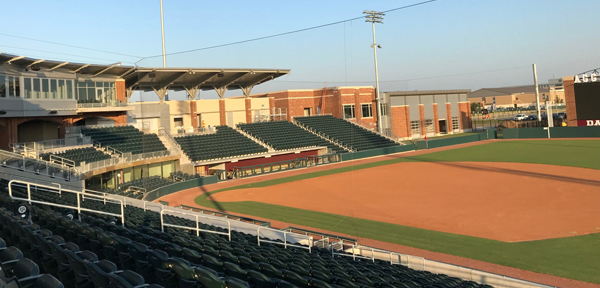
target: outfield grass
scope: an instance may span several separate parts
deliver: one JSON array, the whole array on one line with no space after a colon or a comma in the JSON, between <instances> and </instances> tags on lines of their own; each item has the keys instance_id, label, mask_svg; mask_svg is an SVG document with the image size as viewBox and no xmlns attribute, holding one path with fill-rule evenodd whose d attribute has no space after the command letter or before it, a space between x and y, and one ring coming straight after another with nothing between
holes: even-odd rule
<instances>
[{"instance_id":1,"label":"outfield grass","mask_svg":"<svg viewBox=\"0 0 600 288\"><path fill-rule=\"evenodd\" d=\"M591 235L514 243L510 243L462 235L441 232L313 211L256 202L221 202L217 205L222 209L240 213L357 236L429 250L557 276L600 284L600 248L600 233ZM211 192L211 194L227 190L254 187L263 187L288 182L402 162L423 161L475 161L537 163L600 169L600 148L600 140L540 140L538 141L504 141L420 155L303 174L223 189ZM218 208L205 194L197 198L196 203L204 207Z\"/></svg>"}]
</instances>

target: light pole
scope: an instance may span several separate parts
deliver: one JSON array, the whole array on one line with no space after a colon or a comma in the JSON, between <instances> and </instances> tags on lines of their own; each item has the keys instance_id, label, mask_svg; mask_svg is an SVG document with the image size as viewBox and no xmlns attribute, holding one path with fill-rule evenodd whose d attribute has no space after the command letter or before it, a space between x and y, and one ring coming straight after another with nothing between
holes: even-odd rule
<instances>
[{"instance_id":1,"label":"light pole","mask_svg":"<svg viewBox=\"0 0 600 288\"><path fill-rule=\"evenodd\" d=\"M375 11L366 10L363 13L366 19L365 22L372 22L373 39L373 43L371 46L374 50L375 73L376 81L376 100L377 122L377 126L379 133L383 133L382 128L382 115L381 111L382 107L381 103L379 83L378 72L377 53L377 49L382 47L376 43L375 28L375 23L383 24L382 20L383 20L384 13Z\"/></svg>"},{"instance_id":2,"label":"light pole","mask_svg":"<svg viewBox=\"0 0 600 288\"><path fill-rule=\"evenodd\" d=\"M161 27L162 41L162 45L163 63L163 67L166 67L166 52L165 45L164 26L163 7L163 2L164 1L160 0L160 4L161 22ZM164 97L167 102L169 100L168 95L168 90L167 92Z\"/></svg>"}]
</instances>

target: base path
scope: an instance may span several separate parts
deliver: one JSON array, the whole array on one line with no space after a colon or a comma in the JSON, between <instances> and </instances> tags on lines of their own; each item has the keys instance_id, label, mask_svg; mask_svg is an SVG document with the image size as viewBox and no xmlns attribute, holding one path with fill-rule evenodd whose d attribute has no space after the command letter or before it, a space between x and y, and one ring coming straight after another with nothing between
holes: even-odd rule
<instances>
[{"instance_id":1,"label":"base path","mask_svg":"<svg viewBox=\"0 0 600 288\"><path fill-rule=\"evenodd\" d=\"M213 195L214 201L223 202L254 201L354 217L432 230L511 242L573 236L600 232L600 215L597 210L600 197L600 170L538 164L471 162L405 162L336 174L259 188L240 189L221 192Z\"/></svg>"}]
</instances>

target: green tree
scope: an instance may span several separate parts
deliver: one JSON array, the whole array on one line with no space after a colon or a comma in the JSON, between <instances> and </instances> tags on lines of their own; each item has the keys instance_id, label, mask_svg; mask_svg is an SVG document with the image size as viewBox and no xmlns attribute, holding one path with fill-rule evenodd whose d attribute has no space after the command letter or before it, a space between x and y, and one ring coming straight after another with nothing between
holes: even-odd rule
<instances>
[{"instance_id":1,"label":"green tree","mask_svg":"<svg viewBox=\"0 0 600 288\"><path fill-rule=\"evenodd\" d=\"M470 104L471 106L471 111L476 113L480 113L481 111L480 103L478 102L474 102Z\"/></svg>"},{"instance_id":2,"label":"green tree","mask_svg":"<svg viewBox=\"0 0 600 288\"><path fill-rule=\"evenodd\" d=\"M560 104L564 103L564 100L563 99L558 97L559 96L555 96L554 103Z\"/></svg>"}]
</instances>

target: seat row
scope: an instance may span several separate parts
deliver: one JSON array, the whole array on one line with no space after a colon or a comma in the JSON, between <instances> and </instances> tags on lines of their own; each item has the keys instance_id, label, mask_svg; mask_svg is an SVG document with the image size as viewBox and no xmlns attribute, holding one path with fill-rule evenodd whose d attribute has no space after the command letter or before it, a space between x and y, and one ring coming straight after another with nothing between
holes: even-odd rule
<instances>
[{"instance_id":1,"label":"seat row","mask_svg":"<svg viewBox=\"0 0 600 288\"><path fill-rule=\"evenodd\" d=\"M342 119L336 118L330 115L323 116L319 116L297 117L293 120L304 126L326 135L333 139L337 140L341 144L351 147L357 151L369 150L399 145L399 144L391 140L366 129L360 127Z\"/></svg>"},{"instance_id":2,"label":"seat row","mask_svg":"<svg viewBox=\"0 0 600 288\"><path fill-rule=\"evenodd\" d=\"M40 158L44 160L49 161L51 155L53 155L70 160L75 162L75 166L79 166L83 162L89 163L94 162L110 159L111 157L110 155L98 150L93 147L88 147L84 148L72 149L57 153L49 153L41 154Z\"/></svg>"},{"instance_id":3,"label":"seat row","mask_svg":"<svg viewBox=\"0 0 600 288\"><path fill-rule=\"evenodd\" d=\"M335 153L343 153L347 151L341 147L326 140L287 121L271 121L269 122L263 122L244 124L238 124L238 128L252 136L274 148L276 150L284 150L319 146L326 147Z\"/></svg>"},{"instance_id":4,"label":"seat row","mask_svg":"<svg viewBox=\"0 0 600 288\"><path fill-rule=\"evenodd\" d=\"M81 129L83 135L91 137L95 141L99 142L104 146L108 146L125 153L130 152L133 154L137 154L161 151L166 151L166 148L156 134L146 134L132 126L122 126L118 127L88 128Z\"/></svg>"},{"instance_id":5,"label":"seat row","mask_svg":"<svg viewBox=\"0 0 600 288\"><path fill-rule=\"evenodd\" d=\"M204 161L231 157L251 155L268 152L268 149L253 141L237 131L227 126L215 126L217 132L213 134L176 137L175 139L189 158L193 161Z\"/></svg>"}]
</instances>

